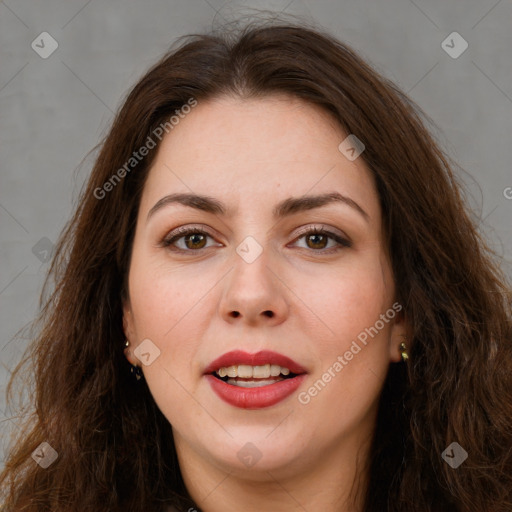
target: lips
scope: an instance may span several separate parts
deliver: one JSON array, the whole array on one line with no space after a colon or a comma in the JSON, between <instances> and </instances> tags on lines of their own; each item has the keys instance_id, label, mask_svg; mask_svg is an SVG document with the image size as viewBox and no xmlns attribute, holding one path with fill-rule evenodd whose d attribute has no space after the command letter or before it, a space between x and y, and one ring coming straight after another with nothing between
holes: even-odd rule
<instances>
[{"instance_id":1,"label":"lips","mask_svg":"<svg viewBox=\"0 0 512 512\"><path fill-rule=\"evenodd\" d=\"M303 367L291 359L281 354L271 351L262 351L252 354L239 350L226 353L213 361L204 369L204 374L210 374L222 367L227 367L235 365L243 365L258 366L268 364L273 364L287 368L293 373L297 375L307 373Z\"/></svg>"},{"instance_id":2,"label":"lips","mask_svg":"<svg viewBox=\"0 0 512 512\"><path fill-rule=\"evenodd\" d=\"M211 362L204 371L204 375L214 393L225 402L235 407L245 409L259 409L272 406L282 401L291 395L300 386L307 376L306 370L296 362L286 356L270 351L263 351L253 354L237 350L229 352ZM242 365L256 367L266 365L276 365L290 370L291 374L285 378L279 377L274 381L262 381L258 387L240 387L220 379L216 374L219 369L229 367ZM252 377L253 381L258 379ZM247 381L252 379L242 379Z\"/></svg>"}]
</instances>

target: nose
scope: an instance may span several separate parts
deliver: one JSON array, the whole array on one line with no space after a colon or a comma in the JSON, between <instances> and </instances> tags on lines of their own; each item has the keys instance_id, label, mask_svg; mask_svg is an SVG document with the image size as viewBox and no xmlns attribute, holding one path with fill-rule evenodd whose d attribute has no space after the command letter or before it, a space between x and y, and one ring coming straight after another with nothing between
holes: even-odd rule
<instances>
[{"instance_id":1,"label":"nose","mask_svg":"<svg viewBox=\"0 0 512 512\"><path fill-rule=\"evenodd\" d=\"M286 297L286 287L275 268L271 268L271 263L267 255L265 249L257 259L249 263L235 253L234 267L227 277L225 286L219 306L221 317L229 323L237 322L253 326L264 326L277 325L283 322L288 314L289 307Z\"/></svg>"}]
</instances>

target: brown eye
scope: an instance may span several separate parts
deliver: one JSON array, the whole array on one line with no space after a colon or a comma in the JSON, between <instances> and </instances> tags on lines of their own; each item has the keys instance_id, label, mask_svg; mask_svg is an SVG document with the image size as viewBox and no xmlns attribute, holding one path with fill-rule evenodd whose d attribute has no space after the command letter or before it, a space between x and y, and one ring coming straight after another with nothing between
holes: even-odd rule
<instances>
[{"instance_id":1,"label":"brown eye","mask_svg":"<svg viewBox=\"0 0 512 512\"><path fill-rule=\"evenodd\" d=\"M316 249L324 249L326 246L328 242L328 237L324 235L320 234L311 234L306 236L307 243L311 241L311 245L308 244L309 248Z\"/></svg>"},{"instance_id":2,"label":"brown eye","mask_svg":"<svg viewBox=\"0 0 512 512\"><path fill-rule=\"evenodd\" d=\"M190 249L200 249L204 247L206 241L206 237L204 234L200 233L194 233L194 234L183 237L185 241L185 245Z\"/></svg>"},{"instance_id":3,"label":"brown eye","mask_svg":"<svg viewBox=\"0 0 512 512\"><path fill-rule=\"evenodd\" d=\"M302 248L310 249L316 252L323 253L328 253L352 246L352 242L342 237L337 234L324 229L320 229L315 227L302 232L302 234L295 240L305 239L305 247ZM330 241L334 242L329 248L328 246Z\"/></svg>"},{"instance_id":4,"label":"brown eye","mask_svg":"<svg viewBox=\"0 0 512 512\"><path fill-rule=\"evenodd\" d=\"M191 252L200 250L209 247L206 245L208 238L214 239L208 232L200 228L180 228L171 233L161 242L161 246L169 248L171 250L180 252Z\"/></svg>"}]
</instances>

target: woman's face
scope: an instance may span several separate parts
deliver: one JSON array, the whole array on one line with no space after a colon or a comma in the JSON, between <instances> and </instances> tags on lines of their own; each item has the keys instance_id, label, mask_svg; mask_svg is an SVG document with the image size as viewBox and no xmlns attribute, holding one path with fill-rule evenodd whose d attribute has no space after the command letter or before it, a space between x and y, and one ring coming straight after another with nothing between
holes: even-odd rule
<instances>
[{"instance_id":1,"label":"woman's face","mask_svg":"<svg viewBox=\"0 0 512 512\"><path fill-rule=\"evenodd\" d=\"M301 471L337 455L355 452L368 441L374 427L377 403L390 362L400 361L399 345L405 330L394 295L394 285L383 237L379 201L372 178L361 158L351 161L337 148L347 136L326 113L297 99L282 97L248 100L225 98L197 104L163 139L142 194L129 273L129 299L124 308L124 327L132 348L126 354L131 363L141 365L152 396L172 426L180 461L193 459L229 471ZM174 194L203 196L207 199L170 200ZM217 363L213 362L233 350L247 353L235 355ZM227 366L224 382L211 373ZM261 350L273 352L250 358ZM329 233L308 233L315 228Z\"/></svg>"}]
</instances>

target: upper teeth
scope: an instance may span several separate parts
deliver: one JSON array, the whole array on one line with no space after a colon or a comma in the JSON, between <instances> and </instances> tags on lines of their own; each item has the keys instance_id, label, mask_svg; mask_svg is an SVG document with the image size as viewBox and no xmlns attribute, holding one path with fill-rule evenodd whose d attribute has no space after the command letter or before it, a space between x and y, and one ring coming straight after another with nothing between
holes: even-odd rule
<instances>
[{"instance_id":1,"label":"upper teeth","mask_svg":"<svg viewBox=\"0 0 512 512\"><path fill-rule=\"evenodd\" d=\"M227 367L222 367L215 372L221 377L227 376L233 378L237 377L244 378L267 378L271 376L277 377L281 374L286 376L290 374L290 370L287 368L272 364L266 364L261 366L239 365L235 365Z\"/></svg>"}]
</instances>

